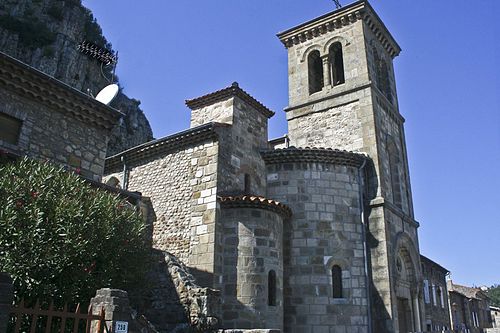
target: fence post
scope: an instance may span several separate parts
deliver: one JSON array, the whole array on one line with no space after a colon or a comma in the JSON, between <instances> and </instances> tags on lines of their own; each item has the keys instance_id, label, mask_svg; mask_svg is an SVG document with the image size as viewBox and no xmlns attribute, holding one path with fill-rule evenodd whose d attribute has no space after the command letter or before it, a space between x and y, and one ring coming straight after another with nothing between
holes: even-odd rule
<instances>
[{"instance_id":1,"label":"fence post","mask_svg":"<svg viewBox=\"0 0 500 333\"><path fill-rule=\"evenodd\" d=\"M107 327L109 332L120 333L126 333L130 331L131 317L131 309L127 292L122 290L116 289L104 288L96 291L96 296L90 300L90 304L92 307L93 314L98 315L103 307L105 314L105 318ZM117 328L117 321L120 324Z\"/></svg>"},{"instance_id":2,"label":"fence post","mask_svg":"<svg viewBox=\"0 0 500 333\"><path fill-rule=\"evenodd\" d=\"M0 273L0 333L5 333L7 329L8 320L10 311L12 306L13 296L13 287L12 280L8 274L4 273Z\"/></svg>"}]
</instances>

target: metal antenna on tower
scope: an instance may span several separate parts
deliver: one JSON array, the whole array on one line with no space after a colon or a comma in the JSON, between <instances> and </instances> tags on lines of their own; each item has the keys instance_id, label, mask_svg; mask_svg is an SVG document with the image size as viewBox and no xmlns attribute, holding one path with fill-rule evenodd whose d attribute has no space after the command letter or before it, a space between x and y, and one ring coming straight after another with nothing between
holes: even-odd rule
<instances>
[{"instance_id":1,"label":"metal antenna on tower","mask_svg":"<svg viewBox=\"0 0 500 333\"><path fill-rule=\"evenodd\" d=\"M337 9L341 8L342 6L339 1L340 0L333 0L335 4Z\"/></svg>"}]
</instances>

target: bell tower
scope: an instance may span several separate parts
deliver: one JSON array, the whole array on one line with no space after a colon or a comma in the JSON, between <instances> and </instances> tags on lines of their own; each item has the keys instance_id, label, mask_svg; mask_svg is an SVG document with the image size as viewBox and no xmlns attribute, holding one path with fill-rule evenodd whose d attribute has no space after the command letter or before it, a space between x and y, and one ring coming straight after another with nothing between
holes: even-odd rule
<instances>
[{"instance_id":1,"label":"bell tower","mask_svg":"<svg viewBox=\"0 0 500 333\"><path fill-rule=\"evenodd\" d=\"M367 154L371 162L365 168L364 209L370 289L372 332L409 332L422 330L423 310L419 250L417 230L418 224L414 219L404 131L404 120L399 111L393 62L402 50L367 0L361 0L277 34L288 51L289 105L285 110L288 123L290 146L347 150Z\"/></svg>"}]
</instances>

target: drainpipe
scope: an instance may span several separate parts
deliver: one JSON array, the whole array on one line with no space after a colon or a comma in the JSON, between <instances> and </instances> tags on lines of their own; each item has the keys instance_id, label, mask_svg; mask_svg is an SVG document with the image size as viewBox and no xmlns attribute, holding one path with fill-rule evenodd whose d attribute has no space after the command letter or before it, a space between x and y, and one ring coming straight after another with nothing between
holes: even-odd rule
<instances>
[{"instance_id":1,"label":"drainpipe","mask_svg":"<svg viewBox=\"0 0 500 333\"><path fill-rule=\"evenodd\" d=\"M123 189L126 190L128 189L128 173L127 166L125 161L125 157L123 156L121 156L121 161L123 165L123 173L122 177L123 181Z\"/></svg>"},{"instance_id":2,"label":"drainpipe","mask_svg":"<svg viewBox=\"0 0 500 333\"><path fill-rule=\"evenodd\" d=\"M364 198L364 180L362 176L362 172L364 169L368 157L365 154L365 159L363 160L363 164L359 167L358 172L359 196L359 202L361 214L362 229L362 233L364 256L365 282L367 295L368 315L368 333L372 333L372 315L371 294L369 277L367 237L366 234L367 227L365 219Z\"/></svg>"}]
</instances>

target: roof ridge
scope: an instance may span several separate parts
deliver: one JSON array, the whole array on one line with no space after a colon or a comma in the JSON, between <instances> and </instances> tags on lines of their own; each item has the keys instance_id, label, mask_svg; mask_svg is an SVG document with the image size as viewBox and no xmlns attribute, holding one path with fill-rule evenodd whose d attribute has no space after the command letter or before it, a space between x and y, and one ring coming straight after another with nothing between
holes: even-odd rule
<instances>
[{"instance_id":1,"label":"roof ridge","mask_svg":"<svg viewBox=\"0 0 500 333\"><path fill-rule=\"evenodd\" d=\"M230 86L202 96L190 99L185 100L185 104L192 110L198 109L213 104L231 97L237 96L252 106L258 111L268 118L271 118L275 113L268 108L263 104L247 92L241 88L237 82L233 82Z\"/></svg>"}]
</instances>

